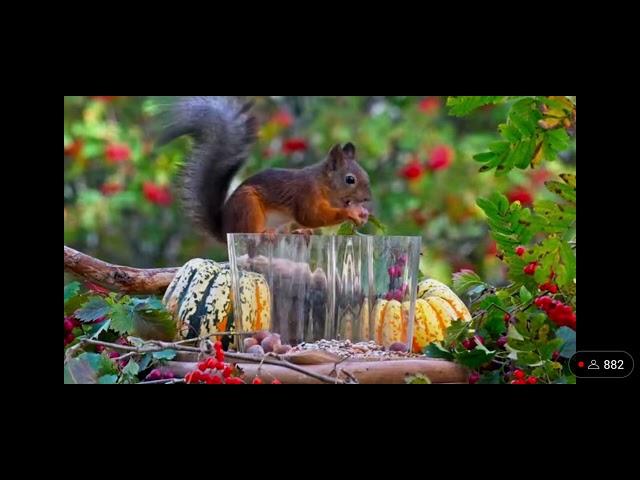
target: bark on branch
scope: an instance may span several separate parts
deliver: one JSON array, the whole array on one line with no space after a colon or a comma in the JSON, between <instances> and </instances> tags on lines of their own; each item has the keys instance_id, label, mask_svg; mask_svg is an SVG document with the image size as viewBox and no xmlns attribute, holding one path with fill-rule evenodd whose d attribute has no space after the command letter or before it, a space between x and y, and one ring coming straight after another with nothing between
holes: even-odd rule
<instances>
[{"instance_id":1,"label":"bark on branch","mask_svg":"<svg viewBox=\"0 0 640 480\"><path fill-rule=\"evenodd\" d=\"M65 246L64 247L64 270L77 276L82 279L120 293L129 294L163 294L180 268L144 269L140 269L110 264L97 259Z\"/></svg>"}]
</instances>

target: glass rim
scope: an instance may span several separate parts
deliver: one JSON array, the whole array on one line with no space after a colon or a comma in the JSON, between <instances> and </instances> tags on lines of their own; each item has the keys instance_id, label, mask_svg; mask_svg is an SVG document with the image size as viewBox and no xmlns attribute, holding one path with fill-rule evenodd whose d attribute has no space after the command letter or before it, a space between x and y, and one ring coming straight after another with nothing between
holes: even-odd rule
<instances>
[{"instance_id":1,"label":"glass rim","mask_svg":"<svg viewBox=\"0 0 640 480\"><path fill-rule=\"evenodd\" d=\"M398 239L410 240L423 239L423 236L381 235L376 235L358 234L356 235L310 235L311 238L364 238L385 239L389 239L400 240ZM265 234L254 234L234 233L230 233L226 235L228 239L245 237L243 238L261 238L265 237ZM307 238L303 235L295 234L278 234L274 236L277 238Z\"/></svg>"}]
</instances>

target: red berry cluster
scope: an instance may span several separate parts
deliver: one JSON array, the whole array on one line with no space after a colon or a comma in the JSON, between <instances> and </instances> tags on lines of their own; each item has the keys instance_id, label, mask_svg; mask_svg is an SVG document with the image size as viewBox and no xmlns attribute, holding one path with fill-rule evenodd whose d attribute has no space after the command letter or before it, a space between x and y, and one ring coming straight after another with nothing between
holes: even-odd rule
<instances>
[{"instance_id":1,"label":"red berry cluster","mask_svg":"<svg viewBox=\"0 0 640 480\"><path fill-rule=\"evenodd\" d=\"M472 350L475 349L478 344L484 345L485 341L484 337L477 335L472 338L464 340L462 343L463 347L468 350Z\"/></svg>"},{"instance_id":2,"label":"red berry cluster","mask_svg":"<svg viewBox=\"0 0 640 480\"><path fill-rule=\"evenodd\" d=\"M526 248L523 246L518 246L515 251L516 255L520 256L521 258L526 252Z\"/></svg>"},{"instance_id":3,"label":"red berry cluster","mask_svg":"<svg viewBox=\"0 0 640 480\"><path fill-rule=\"evenodd\" d=\"M544 292L548 292L552 294L556 294L559 290L557 285L552 282L548 282L539 286L539 289Z\"/></svg>"},{"instance_id":4,"label":"red berry cluster","mask_svg":"<svg viewBox=\"0 0 640 480\"><path fill-rule=\"evenodd\" d=\"M118 164L126 162L130 160L132 153L131 148L126 144L110 143L105 148L105 154L107 163L112 164Z\"/></svg>"},{"instance_id":5,"label":"red berry cluster","mask_svg":"<svg viewBox=\"0 0 640 480\"><path fill-rule=\"evenodd\" d=\"M525 372L521 370L515 370L513 374L513 379L510 384L538 384L538 378L534 376L526 376Z\"/></svg>"},{"instance_id":6,"label":"red berry cluster","mask_svg":"<svg viewBox=\"0 0 640 480\"><path fill-rule=\"evenodd\" d=\"M145 379L147 381L170 380L175 378L174 372L167 368L158 368L153 370L149 373Z\"/></svg>"},{"instance_id":7,"label":"red berry cluster","mask_svg":"<svg viewBox=\"0 0 640 480\"><path fill-rule=\"evenodd\" d=\"M566 326L576 330L576 315L572 307L563 303L558 300L554 300L548 296L542 296L535 299L535 306L546 312L549 318L559 327Z\"/></svg>"},{"instance_id":8,"label":"red berry cluster","mask_svg":"<svg viewBox=\"0 0 640 480\"><path fill-rule=\"evenodd\" d=\"M66 347L74 341L76 337L73 333L73 329L80 327L80 322L76 318L72 317L64 317L64 347Z\"/></svg>"},{"instance_id":9,"label":"red berry cluster","mask_svg":"<svg viewBox=\"0 0 640 480\"><path fill-rule=\"evenodd\" d=\"M233 370L231 366L224 363L224 353L222 343L219 341L215 343L215 358L211 357L198 364L198 369L188 374L185 378L186 384L206 384L210 385L221 384L235 384L236 380L229 381L234 377L231 377ZM239 379L241 383L245 383Z\"/></svg>"},{"instance_id":10,"label":"red berry cluster","mask_svg":"<svg viewBox=\"0 0 640 480\"><path fill-rule=\"evenodd\" d=\"M285 155L291 155L298 152L303 152L308 151L309 145L306 139L302 138L291 138L283 142L282 150Z\"/></svg>"},{"instance_id":11,"label":"red berry cluster","mask_svg":"<svg viewBox=\"0 0 640 480\"><path fill-rule=\"evenodd\" d=\"M533 276L539 266L539 262L532 262L525 266L524 270L524 274L531 276Z\"/></svg>"},{"instance_id":12,"label":"red berry cluster","mask_svg":"<svg viewBox=\"0 0 640 480\"><path fill-rule=\"evenodd\" d=\"M388 301L395 300L402 302L407 294L408 286L406 283L402 283L402 279L405 273L405 269L408 262L408 256L404 254L399 256L395 264L388 268L388 272L390 280L390 284L389 291L386 295L385 299Z\"/></svg>"},{"instance_id":13,"label":"red berry cluster","mask_svg":"<svg viewBox=\"0 0 640 480\"><path fill-rule=\"evenodd\" d=\"M171 205L173 201L173 198L170 189L166 186L158 185L152 182L144 182L143 187L143 193L145 197L149 202L160 206L167 207Z\"/></svg>"}]
</instances>

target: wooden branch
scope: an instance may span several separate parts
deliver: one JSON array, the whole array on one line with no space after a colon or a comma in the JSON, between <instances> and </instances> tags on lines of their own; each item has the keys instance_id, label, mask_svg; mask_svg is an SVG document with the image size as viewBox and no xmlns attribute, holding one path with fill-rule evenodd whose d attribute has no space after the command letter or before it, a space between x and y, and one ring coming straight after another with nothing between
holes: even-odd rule
<instances>
[{"instance_id":1,"label":"wooden branch","mask_svg":"<svg viewBox=\"0 0 640 480\"><path fill-rule=\"evenodd\" d=\"M435 359L417 359L410 360L376 361L369 362L357 361L346 361L337 366L331 363L305 366L306 373L302 374L290 369L275 365L246 363L239 361L237 366L244 371L244 378L249 384L257 376L265 383L270 383L276 378L284 384L304 384L345 383L343 379L355 378L359 384L404 384L407 376L422 374L428 377L434 384L467 383L469 373L464 367L451 362ZM167 366L179 377L183 376L197 368L197 364L189 362L168 362ZM334 382L325 382L309 376L310 371L319 376L332 378L337 372Z\"/></svg>"},{"instance_id":2,"label":"wooden branch","mask_svg":"<svg viewBox=\"0 0 640 480\"><path fill-rule=\"evenodd\" d=\"M146 269L138 269L129 267L113 265L102 261L65 246L64 247L64 270L77 276L82 279L120 293L129 294L162 294L167 288L180 268Z\"/></svg>"}]
</instances>

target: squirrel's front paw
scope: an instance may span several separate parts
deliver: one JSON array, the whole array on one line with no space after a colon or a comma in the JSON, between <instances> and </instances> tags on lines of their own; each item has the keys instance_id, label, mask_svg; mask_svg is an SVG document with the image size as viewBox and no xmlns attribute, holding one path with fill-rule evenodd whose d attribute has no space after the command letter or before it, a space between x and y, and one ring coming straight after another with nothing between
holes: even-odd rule
<instances>
[{"instance_id":1,"label":"squirrel's front paw","mask_svg":"<svg viewBox=\"0 0 640 480\"><path fill-rule=\"evenodd\" d=\"M361 205L352 205L347 208L348 218L353 221L358 227L365 225L368 221L369 217L369 212L366 208Z\"/></svg>"}]
</instances>

